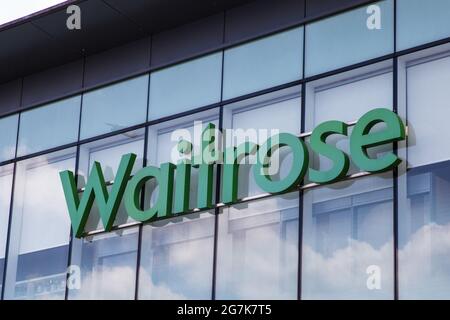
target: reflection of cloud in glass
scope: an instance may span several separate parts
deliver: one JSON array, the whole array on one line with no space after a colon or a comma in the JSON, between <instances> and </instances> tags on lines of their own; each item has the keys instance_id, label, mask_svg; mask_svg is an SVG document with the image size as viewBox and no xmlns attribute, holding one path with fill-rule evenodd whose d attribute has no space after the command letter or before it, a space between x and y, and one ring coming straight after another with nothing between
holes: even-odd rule
<instances>
[{"instance_id":1,"label":"reflection of cloud in glass","mask_svg":"<svg viewBox=\"0 0 450 320\"><path fill-rule=\"evenodd\" d=\"M224 282L221 287L224 298L249 299L295 299L297 286L297 262L298 252L296 244L280 239L278 228L264 227L255 230L247 235L245 246L238 248L239 253L232 253L234 259L238 259L242 262L238 265L233 266L233 259L228 259L219 269L223 274L219 276ZM233 241L227 241L225 247L221 248L227 252L232 252Z\"/></svg>"},{"instance_id":2,"label":"reflection of cloud in glass","mask_svg":"<svg viewBox=\"0 0 450 320\"><path fill-rule=\"evenodd\" d=\"M128 266L120 266L118 267L108 267L100 268L96 270L90 271L82 275L80 289L76 290L71 290L71 298L76 299L94 299L115 300L134 299L135 277L135 269Z\"/></svg>"},{"instance_id":3,"label":"reflection of cloud in glass","mask_svg":"<svg viewBox=\"0 0 450 320\"><path fill-rule=\"evenodd\" d=\"M219 230L217 285L217 298L222 299L295 299L297 295L298 235L298 199L295 194L286 196L294 199L288 200L277 197L244 205L236 205L220 215Z\"/></svg>"},{"instance_id":4,"label":"reflection of cloud in glass","mask_svg":"<svg viewBox=\"0 0 450 320\"><path fill-rule=\"evenodd\" d=\"M450 224L445 225L429 224L423 226L410 236L409 241L399 251L399 266L400 298L426 299L450 299Z\"/></svg>"},{"instance_id":5,"label":"reflection of cloud in glass","mask_svg":"<svg viewBox=\"0 0 450 320\"><path fill-rule=\"evenodd\" d=\"M15 146L6 146L1 148L1 152L0 159L4 159L7 160L13 158L15 153Z\"/></svg>"},{"instance_id":6,"label":"reflection of cloud in glass","mask_svg":"<svg viewBox=\"0 0 450 320\"><path fill-rule=\"evenodd\" d=\"M349 245L343 248L334 251L331 256L326 256L316 251L308 245L304 245L303 252L302 288L303 290L302 296L306 299L372 299L376 298L389 299L393 298L393 243L390 241L377 249L365 242L348 239ZM379 267L381 271L381 290L369 290L366 285L369 275L365 272L370 265L375 265Z\"/></svg>"},{"instance_id":7,"label":"reflection of cloud in glass","mask_svg":"<svg viewBox=\"0 0 450 320\"><path fill-rule=\"evenodd\" d=\"M303 294L304 298L370 299L375 298L391 299L393 286L392 242L387 243L378 249L366 243L355 240L349 240L351 245L335 251L332 256L327 257L315 251L309 246L303 247ZM422 227L410 236L409 240L399 251L399 285L401 298L426 299L448 299L450 295L450 225L429 224ZM381 269L381 291L367 289L366 284L367 279L366 268L370 265L378 265Z\"/></svg>"},{"instance_id":8,"label":"reflection of cloud in glass","mask_svg":"<svg viewBox=\"0 0 450 320\"><path fill-rule=\"evenodd\" d=\"M170 299L175 296L181 296L185 299L209 299L211 295L212 279L214 216L206 212L199 215L195 214L184 217L182 220L172 219L170 223L157 227L155 223L143 228L143 240L141 260L141 275L145 273L146 277L140 277L139 299Z\"/></svg>"},{"instance_id":9,"label":"reflection of cloud in glass","mask_svg":"<svg viewBox=\"0 0 450 320\"><path fill-rule=\"evenodd\" d=\"M18 165L16 182L15 205L15 213L20 209L23 216L21 231L20 253L26 253L67 244L69 238L70 222L65 200L59 177L59 171L70 169L74 167L74 159L69 159L56 162L51 162L45 156L34 160L41 164L37 166L33 166L30 162ZM36 239L36 233L40 233L38 239Z\"/></svg>"},{"instance_id":10,"label":"reflection of cloud in glass","mask_svg":"<svg viewBox=\"0 0 450 320\"><path fill-rule=\"evenodd\" d=\"M35 280L39 282L44 277L52 277L65 272L65 264L53 265L55 259L59 261L67 261L67 245L69 241L70 229L70 221L58 173L62 170L74 168L75 159L71 156L74 149L70 149L20 162L17 164L13 210L11 225L11 234L9 246L8 271L5 283L5 298L11 298L24 295L17 286L15 282L24 279L29 282L26 286L30 285L30 292L24 294L29 296L39 292L40 288L36 287L37 292L35 292L30 282ZM41 281L41 285L46 285L49 281ZM59 294L56 298L63 298L63 294ZM46 250L52 248L56 250ZM64 246L59 249L55 248Z\"/></svg>"},{"instance_id":11,"label":"reflection of cloud in glass","mask_svg":"<svg viewBox=\"0 0 450 320\"><path fill-rule=\"evenodd\" d=\"M151 276L149 275L145 269L141 268L140 271L140 288L142 288L142 295L140 292L140 299L144 299L151 298L149 299L172 300L185 300L190 299L182 294L178 292L173 292L179 290L175 290L168 285L164 282L159 284L155 284L152 280ZM192 270L195 273L194 269L189 269L188 272L190 274ZM151 295L147 297L146 293L151 293ZM210 266L204 266L207 267L212 267Z\"/></svg>"},{"instance_id":12,"label":"reflection of cloud in glass","mask_svg":"<svg viewBox=\"0 0 450 320\"><path fill-rule=\"evenodd\" d=\"M71 291L71 298L76 299L90 299L119 300L134 299L135 285L135 268L127 266L122 266L118 267L104 268L88 272L82 277L81 282L80 289ZM148 290L152 292L153 298L160 299L186 299L186 297L180 294L174 292L165 284L156 285L152 282L151 278L145 270L141 268L140 281L146 284Z\"/></svg>"}]
</instances>

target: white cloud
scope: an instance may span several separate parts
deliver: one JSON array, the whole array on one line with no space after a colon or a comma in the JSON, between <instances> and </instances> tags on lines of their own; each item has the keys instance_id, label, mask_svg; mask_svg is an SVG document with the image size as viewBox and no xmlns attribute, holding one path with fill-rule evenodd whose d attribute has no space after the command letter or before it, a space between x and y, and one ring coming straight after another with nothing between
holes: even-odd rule
<instances>
[{"instance_id":1,"label":"white cloud","mask_svg":"<svg viewBox=\"0 0 450 320\"><path fill-rule=\"evenodd\" d=\"M392 298L393 280L393 245L392 240L386 243L381 247L377 249L367 243L355 240L349 240L349 245L343 248L334 251L332 255L328 257L315 250L309 245L305 245L303 252L303 294L306 299L372 299L376 298L387 299ZM381 290L369 290L366 285L368 276L366 272L367 267L374 265L379 267L381 271Z\"/></svg>"},{"instance_id":2,"label":"white cloud","mask_svg":"<svg viewBox=\"0 0 450 320\"><path fill-rule=\"evenodd\" d=\"M347 246L337 250L330 256L326 256L306 245L303 250L303 283L304 297L314 299L371 299L376 298L391 299L393 294L393 244L391 240L379 248L375 248L370 244L352 239ZM449 285L450 281L450 224L445 225L429 224L423 226L408 237L408 242L398 250L400 295L401 299L449 299L450 295ZM368 290L366 283L367 276L366 270L369 265L376 265L380 267L382 285L380 290Z\"/></svg>"}]
</instances>

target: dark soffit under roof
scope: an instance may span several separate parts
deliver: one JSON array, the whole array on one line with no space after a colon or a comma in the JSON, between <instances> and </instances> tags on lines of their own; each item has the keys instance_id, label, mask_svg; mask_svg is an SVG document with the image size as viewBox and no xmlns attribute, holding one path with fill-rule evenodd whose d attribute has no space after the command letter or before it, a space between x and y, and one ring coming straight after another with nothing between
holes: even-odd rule
<instances>
[{"instance_id":1,"label":"dark soffit under roof","mask_svg":"<svg viewBox=\"0 0 450 320\"><path fill-rule=\"evenodd\" d=\"M149 35L153 33L187 23L205 16L217 13L248 1L249 0L71 0L57 5L36 13L0 26L0 83L44 69L80 58L83 54L90 55ZM67 30L66 25L67 16L66 7L74 3L79 6L81 10L82 30Z\"/></svg>"},{"instance_id":2,"label":"dark soffit under roof","mask_svg":"<svg viewBox=\"0 0 450 320\"><path fill-rule=\"evenodd\" d=\"M237 27L247 29L242 24L249 18L272 20L264 11L272 12L276 21L278 15L286 15L286 8L296 11L287 21L294 20L298 23L304 19L314 19L375 0L231 0L69 0L57 5L0 26L0 84L49 68L76 60L85 55L90 55L172 28L242 5L242 12L247 14L245 9L262 10L259 14L253 13L236 24ZM70 4L77 4L81 10L82 30L68 30L66 26L67 15L66 10ZM249 23L250 29L252 25L258 25L258 23ZM230 15L230 19L236 18L236 15Z\"/></svg>"}]
</instances>

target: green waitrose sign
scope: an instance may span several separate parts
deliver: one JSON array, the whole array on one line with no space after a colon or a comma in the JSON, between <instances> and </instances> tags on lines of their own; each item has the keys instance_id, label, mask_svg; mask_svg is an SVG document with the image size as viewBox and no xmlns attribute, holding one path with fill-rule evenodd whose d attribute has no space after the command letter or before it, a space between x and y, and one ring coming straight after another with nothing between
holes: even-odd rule
<instances>
[{"instance_id":1,"label":"green waitrose sign","mask_svg":"<svg viewBox=\"0 0 450 320\"><path fill-rule=\"evenodd\" d=\"M176 165L172 163L163 163L160 168L152 166L145 167L132 176L131 172L137 156L131 153L122 157L112 188L108 191L100 163L94 163L82 196L79 197L74 173L70 171L61 171L60 176L75 237L82 237L94 201L96 201L105 232L112 229L120 204L123 198L128 215L136 221L147 222L176 216L190 211L189 196L191 168L198 167L198 190L197 209L213 208L213 175L214 161L203 161L197 165L193 165L188 161L182 161ZM222 166L221 204L232 204L238 201L238 181L239 163L242 158L251 155L256 155L258 160L253 166L254 178L259 187L266 192L273 194L287 193L298 187L308 171L310 182L321 184L333 183L346 177L350 163L349 155L333 146L326 143L327 138L334 134L348 136L348 124L340 121L327 121L317 126L313 131L310 138L310 147L312 151L331 160L333 164L332 168L326 171L320 171L310 168L308 148L302 139L289 133L281 133L271 137L263 145L247 142L235 147L225 149L222 155L227 160ZM387 153L375 159L370 157L367 152L369 148L404 140L406 135L405 127L398 115L387 109L370 110L357 121L350 136L350 154L354 163L363 171L378 173L390 170L398 165L402 161L393 152ZM292 165L289 172L284 178L276 180L268 172L271 156L278 148L289 147L293 157ZM158 198L151 208L144 210L140 206L141 192L144 184L154 178L159 187ZM217 155L217 151L210 147L216 137L209 134L205 128L201 149ZM189 142L183 141L177 145L181 153L190 147ZM371 132L372 128L379 123L385 123L382 131ZM214 129L213 125L209 124L207 129Z\"/></svg>"}]
</instances>

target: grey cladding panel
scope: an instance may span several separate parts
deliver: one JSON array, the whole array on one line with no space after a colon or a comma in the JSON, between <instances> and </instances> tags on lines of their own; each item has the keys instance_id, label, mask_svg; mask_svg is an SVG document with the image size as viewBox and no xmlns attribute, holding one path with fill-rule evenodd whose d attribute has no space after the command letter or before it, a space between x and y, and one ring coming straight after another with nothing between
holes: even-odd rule
<instances>
[{"instance_id":1,"label":"grey cladding panel","mask_svg":"<svg viewBox=\"0 0 450 320\"><path fill-rule=\"evenodd\" d=\"M259 0L231 9L226 12L226 28L225 35L226 43L234 43L255 37L285 27L302 22L305 16L304 7L304 0L286 0L282 1L276 0Z\"/></svg>"},{"instance_id":2,"label":"grey cladding panel","mask_svg":"<svg viewBox=\"0 0 450 320\"><path fill-rule=\"evenodd\" d=\"M152 66L155 67L188 58L206 51L210 51L219 48L223 42L223 32L224 14L220 13L180 27L154 35L152 42Z\"/></svg>"},{"instance_id":3,"label":"grey cladding panel","mask_svg":"<svg viewBox=\"0 0 450 320\"><path fill-rule=\"evenodd\" d=\"M86 57L85 82L85 87L90 87L120 78L143 70L149 68L150 58L150 38L144 38L91 56Z\"/></svg>"},{"instance_id":4,"label":"grey cladding panel","mask_svg":"<svg viewBox=\"0 0 450 320\"><path fill-rule=\"evenodd\" d=\"M23 95L23 106L27 106L33 104L42 103L74 92L81 89L82 83L82 72L83 64L82 60L78 60L71 63L50 69L28 76L24 78Z\"/></svg>"},{"instance_id":5,"label":"grey cladding panel","mask_svg":"<svg viewBox=\"0 0 450 320\"><path fill-rule=\"evenodd\" d=\"M0 116L10 113L12 113L19 110L20 106L21 84L21 79L5 83L0 85Z\"/></svg>"}]
</instances>

